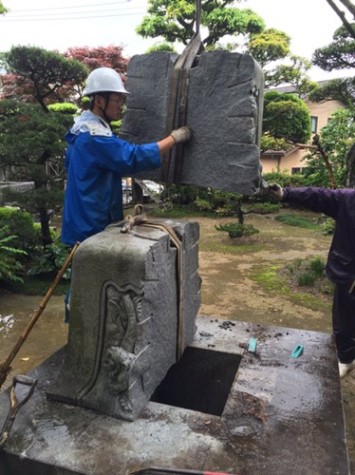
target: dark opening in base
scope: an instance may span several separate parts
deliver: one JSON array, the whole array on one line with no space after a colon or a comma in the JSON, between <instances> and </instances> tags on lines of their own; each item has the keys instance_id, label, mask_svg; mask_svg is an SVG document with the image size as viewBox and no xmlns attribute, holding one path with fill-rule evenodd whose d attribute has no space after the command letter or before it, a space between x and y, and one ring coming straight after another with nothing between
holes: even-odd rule
<instances>
[{"instance_id":1,"label":"dark opening in base","mask_svg":"<svg viewBox=\"0 0 355 475\"><path fill-rule=\"evenodd\" d=\"M222 414L224 408L236 373L241 360L241 355L188 347L179 362L172 366L164 379L155 391L151 398L151 401L177 407L193 410L218 416Z\"/></svg>"}]
</instances>

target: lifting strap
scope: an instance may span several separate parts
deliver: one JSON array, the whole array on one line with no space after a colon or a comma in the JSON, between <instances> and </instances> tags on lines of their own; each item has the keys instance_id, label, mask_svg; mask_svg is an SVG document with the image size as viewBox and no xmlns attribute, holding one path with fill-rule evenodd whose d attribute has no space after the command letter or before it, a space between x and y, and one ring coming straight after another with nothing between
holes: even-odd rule
<instances>
[{"instance_id":1,"label":"lifting strap","mask_svg":"<svg viewBox=\"0 0 355 475\"><path fill-rule=\"evenodd\" d=\"M170 95L168 107L167 124L167 134L170 134L172 130L186 125L187 100L188 84L190 71L197 54L203 50L200 32L201 0L195 0L195 19L196 31L190 42L186 47L175 63L170 86ZM168 157L164 160L162 170L162 181L166 183L172 180L175 183L180 183L183 160L183 144L177 144L177 146L170 150ZM174 168L171 171L172 163Z\"/></svg>"}]
</instances>

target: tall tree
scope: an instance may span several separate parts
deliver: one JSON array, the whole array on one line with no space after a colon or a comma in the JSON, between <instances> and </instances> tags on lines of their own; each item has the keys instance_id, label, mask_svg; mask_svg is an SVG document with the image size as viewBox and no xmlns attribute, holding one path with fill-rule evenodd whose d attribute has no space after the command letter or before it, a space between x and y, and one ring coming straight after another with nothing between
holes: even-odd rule
<instances>
[{"instance_id":1,"label":"tall tree","mask_svg":"<svg viewBox=\"0 0 355 475\"><path fill-rule=\"evenodd\" d=\"M63 195L63 178L61 174L65 144L64 138L67 128L72 121L72 116L49 111L50 102L65 100L62 94L63 88L73 88L84 81L88 72L85 66L75 60L70 60L59 54L34 47L13 47L5 57L7 66L22 88L20 98L18 90L14 89L13 96L19 99L26 98L30 103L25 103L18 100L0 100L0 164L7 172L8 179L34 182L34 189L25 193L7 191L4 196L33 214L38 213L41 222L42 240L44 245L51 244L52 240L49 228L49 210L57 210L62 207Z\"/></svg>"},{"instance_id":2,"label":"tall tree","mask_svg":"<svg viewBox=\"0 0 355 475\"><path fill-rule=\"evenodd\" d=\"M336 2L337 1L331 0L326 0L327 2L339 17L351 37L355 40L355 30L354 25L347 19L346 14L349 13L352 17L355 21L355 5L349 0L338 0L343 7L339 7ZM340 8L346 7L347 12L345 12Z\"/></svg>"},{"instance_id":3,"label":"tall tree","mask_svg":"<svg viewBox=\"0 0 355 475\"><path fill-rule=\"evenodd\" d=\"M279 139L281 138L293 142L305 142L309 140L311 133L311 123L309 111L305 103L296 94L280 93L276 91L270 91L265 93L264 102L263 133L267 134Z\"/></svg>"},{"instance_id":4,"label":"tall tree","mask_svg":"<svg viewBox=\"0 0 355 475\"><path fill-rule=\"evenodd\" d=\"M354 165L347 162L350 158L349 151L354 147L355 123L353 111L349 109L340 109L333 114L330 121L321 131L317 141L321 146L323 152L326 156L332 170L336 186L354 185ZM325 162L320 155L319 151L319 147L314 147L313 153L307 157L307 166L305 173L314 185L328 186L331 185L329 178L329 173ZM349 178L349 170L351 171L352 177L352 183L346 183Z\"/></svg>"},{"instance_id":5,"label":"tall tree","mask_svg":"<svg viewBox=\"0 0 355 475\"><path fill-rule=\"evenodd\" d=\"M69 59L78 61L86 67L89 72L99 67L103 66L112 68L118 72L124 81L129 59L123 56L123 50L122 46L111 45L106 47L100 46L95 48L83 47L77 47L69 48L64 54L65 57ZM78 95L80 101L82 97L83 88L77 87L76 91Z\"/></svg>"},{"instance_id":6,"label":"tall tree","mask_svg":"<svg viewBox=\"0 0 355 475\"><path fill-rule=\"evenodd\" d=\"M264 20L250 9L236 8L234 0L202 0L200 18L204 35L202 42L206 49L213 49L220 48L251 54L263 68L265 75L265 87L272 87L285 83L292 84L297 94L311 88L306 74L312 64L303 58L294 56L290 50L290 37L283 32L272 28L266 30ZM186 45L192 37L196 29L196 9L194 0L149 0L148 14L137 28L137 33L144 37L161 37L169 43L179 42ZM222 44L223 40L231 36L236 39L235 43Z\"/></svg>"},{"instance_id":7,"label":"tall tree","mask_svg":"<svg viewBox=\"0 0 355 475\"><path fill-rule=\"evenodd\" d=\"M342 4L341 8L334 0L326 0L342 21L342 25L334 32L333 41L325 47L316 49L312 57L312 63L317 66L326 71L343 70L350 69L355 67L355 24L353 20L355 20L355 5L349 0L336 0ZM338 79L330 81L320 87L316 88L310 95L310 99L316 102L319 101L333 99L342 101L348 107L352 108L355 102L355 77L349 78ZM346 9L345 12L342 8Z\"/></svg>"},{"instance_id":8,"label":"tall tree","mask_svg":"<svg viewBox=\"0 0 355 475\"><path fill-rule=\"evenodd\" d=\"M124 57L123 52L123 47L121 46L112 45L105 47L101 46L93 48L85 47L73 47L64 52L64 56L69 59L76 60L87 67L88 70L90 71L103 66L112 68L122 75L126 73L127 70L128 58Z\"/></svg>"},{"instance_id":9,"label":"tall tree","mask_svg":"<svg viewBox=\"0 0 355 475\"><path fill-rule=\"evenodd\" d=\"M162 37L167 41L171 43L180 42L186 45L190 40L196 30L196 10L194 0L148 0L148 14L137 28L137 33L144 37ZM201 5L201 24L206 32L203 42L204 46L208 47L215 44L219 40L227 35L246 35L263 32L265 25L263 19L250 9L238 9L233 6L234 0L202 0Z\"/></svg>"},{"instance_id":10,"label":"tall tree","mask_svg":"<svg viewBox=\"0 0 355 475\"><path fill-rule=\"evenodd\" d=\"M335 69L349 69L355 67L355 41L344 26L342 26L336 30L333 36L333 41L327 46L315 50L313 54L312 61L315 65L326 71L332 71Z\"/></svg>"},{"instance_id":11,"label":"tall tree","mask_svg":"<svg viewBox=\"0 0 355 475\"><path fill-rule=\"evenodd\" d=\"M77 60L70 60L66 58L61 54L36 47L18 46L12 48L5 56L5 60L10 72L14 74L23 81L22 86L29 88L34 99L40 104L44 111L48 111L47 103L54 102L63 101L63 97L61 91L64 87L75 93L75 85L82 84L87 77L88 71L86 67ZM5 90L4 92L5 96L9 96Z\"/></svg>"},{"instance_id":12,"label":"tall tree","mask_svg":"<svg viewBox=\"0 0 355 475\"><path fill-rule=\"evenodd\" d=\"M63 195L63 176L53 175L50 171L50 167L54 167L56 163L62 161L65 147L64 136L69 125L73 118L67 115L43 110L38 104L27 104L12 100L2 100L0 104L0 160L1 166L7 168L9 180L28 181L35 183L33 189L22 193L8 190L3 193L5 199L17 205L33 214L38 213L41 225L43 245L52 244L52 239L49 227L49 215L48 210L56 211L62 207Z\"/></svg>"}]
</instances>

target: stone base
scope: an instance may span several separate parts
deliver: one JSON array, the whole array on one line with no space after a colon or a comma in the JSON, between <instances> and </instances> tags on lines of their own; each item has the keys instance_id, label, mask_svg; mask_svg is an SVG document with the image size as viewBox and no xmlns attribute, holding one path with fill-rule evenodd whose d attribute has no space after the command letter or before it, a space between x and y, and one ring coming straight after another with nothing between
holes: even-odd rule
<instances>
[{"instance_id":1,"label":"stone base","mask_svg":"<svg viewBox=\"0 0 355 475\"><path fill-rule=\"evenodd\" d=\"M179 240L179 251L171 242L168 233L160 229L136 225L130 233L122 233L121 228L111 227L85 240L80 246L73 259L71 287L69 335L65 363L55 383L48 388L47 395L52 399L96 410L103 414L129 420L135 420L147 404L151 396L170 368L180 357L186 347L194 340L196 316L200 305L200 278L198 272L198 250L199 228L198 223L169 220L169 227L174 230ZM160 224L168 225L167 221L159 220Z\"/></svg>"},{"instance_id":2,"label":"stone base","mask_svg":"<svg viewBox=\"0 0 355 475\"><path fill-rule=\"evenodd\" d=\"M45 393L48 386L56 377L63 363L65 349L54 355L32 372L31 376L39 379L38 387L30 400L20 411L14 423L8 442L0 454L0 473L8 475L70 475L74 474L97 475L123 475L152 467L162 467L176 470L213 471L253 475L267 474L280 475L313 474L332 475L349 473L349 465L346 445L342 401L334 342L329 334L200 317L197 321L198 327L195 340L178 364L173 367L138 419L130 422L102 415L92 410L47 400ZM8 392L0 396L0 428L4 423L8 409ZM291 355L298 344L303 346L303 353L295 359ZM250 337L256 338L256 351L248 351Z\"/></svg>"}]
</instances>

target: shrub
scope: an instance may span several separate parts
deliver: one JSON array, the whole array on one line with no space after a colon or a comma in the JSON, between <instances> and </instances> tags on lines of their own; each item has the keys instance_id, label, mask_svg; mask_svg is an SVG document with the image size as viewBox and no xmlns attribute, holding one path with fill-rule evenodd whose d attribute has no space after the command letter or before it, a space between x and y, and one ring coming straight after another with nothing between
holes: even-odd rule
<instances>
[{"instance_id":1,"label":"shrub","mask_svg":"<svg viewBox=\"0 0 355 475\"><path fill-rule=\"evenodd\" d=\"M309 264L309 269L318 277L320 277L324 275L324 271L325 265L324 261L321 257L317 256L313 258L312 258Z\"/></svg>"},{"instance_id":2,"label":"shrub","mask_svg":"<svg viewBox=\"0 0 355 475\"><path fill-rule=\"evenodd\" d=\"M255 203L250 206L248 210L249 213L266 214L275 213L279 211L281 209L282 205L279 203L272 203L267 202L263 203Z\"/></svg>"},{"instance_id":3,"label":"shrub","mask_svg":"<svg viewBox=\"0 0 355 475\"><path fill-rule=\"evenodd\" d=\"M78 109L78 108L75 104L67 102L63 102L65 103L54 103L49 105L48 108L49 110L60 113L73 115L77 113Z\"/></svg>"},{"instance_id":4,"label":"shrub","mask_svg":"<svg viewBox=\"0 0 355 475\"><path fill-rule=\"evenodd\" d=\"M276 216L275 219L276 220L288 225L304 228L309 229L317 229L319 226L312 220L306 217L290 215L286 214L281 214L283 215Z\"/></svg>"},{"instance_id":5,"label":"shrub","mask_svg":"<svg viewBox=\"0 0 355 475\"><path fill-rule=\"evenodd\" d=\"M44 251L35 255L31 268L27 271L27 275L32 276L44 274L51 274L55 273L62 267L67 256L71 249L66 245L60 242L58 237L52 244L45 247ZM67 270L62 277L65 279L70 279L70 270Z\"/></svg>"},{"instance_id":6,"label":"shrub","mask_svg":"<svg viewBox=\"0 0 355 475\"><path fill-rule=\"evenodd\" d=\"M326 218L320 225L321 230L322 234L327 235L331 235L334 233L335 225L335 220L332 218Z\"/></svg>"},{"instance_id":7,"label":"shrub","mask_svg":"<svg viewBox=\"0 0 355 475\"><path fill-rule=\"evenodd\" d=\"M324 274L325 262L323 258L319 256L315 256L309 259L298 259L284 267L291 281L298 286L317 287L323 293L329 293L329 283Z\"/></svg>"},{"instance_id":8,"label":"shrub","mask_svg":"<svg viewBox=\"0 0 355 475\"><path fill-rule=\"evenodd\" d=\"M237 213L236 212L234 208L230 206L225 206L227 207L220 207L215 210L216 214L221 217L228 217L233 216Z\"/></svg>"},{"instance_id":9,"label":"shrub","mask_svg":"<svg viewBox=\"0 0 355 475\"><path fill-rule=\"evenodd\" d=\"M259 232L253 225L246 225L238 223L230 222L231 223L227 223L219 225L215 225L215 229L219 231L222 231L227 232L230 238L235 238L245 236L250 236Z\"/></svg>"},{"instance_id":10,"label":"shrub","mask_svg":"<svg viewBox=\"0 0 355 475\"><path fill-rule=\"evenodd\" d=\"M22 270L22 264L19 262L18 257L25 254L24 250L17 249L13 247L13 241L16 237L9 235L9 229L6 225L2 227L0 227L0 280L7 282L21 282L22 280L19 276Z\"/></svg>"},{"instance_id":11,"label":"shrub","mask_svg":"<svg viewBox=\"0 0 355 475\"><path fill-rule=\"evenodd\" d=\"M196 198L194 202L194 206L200 211L212 211L213 209L213 208L212 204L208 200L200 198Z\"/></svg>"},{"instance_id":12,"label":"shrub","mask_svg":"<svg viewBox=\"0 0 355 475\"><path fill-rule=\"evenodd\" d=\"M315 283L317 279L317 277L314 272L310 271L307 271L298 276L298 285L301 286L313 286Z\"/></svg>"},{"instance_id":13,"label":"shrub","mask_svg":"<svg viewBox=\"0 0 355 475\"><path fill-rule=\"evenodd\" d=\"M2 207L0 210L0 228L6 226L7 232L3 236L12 236L11 244L13 248L22 249L27 252L32 251L35 247L39 245L41 241L40 236L40 229L36 225L32 217L28 212L20 210L16 208L8 207Z\"/></svg>"}]
</instances>

